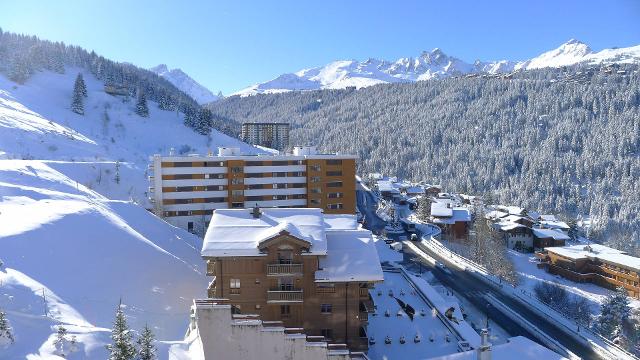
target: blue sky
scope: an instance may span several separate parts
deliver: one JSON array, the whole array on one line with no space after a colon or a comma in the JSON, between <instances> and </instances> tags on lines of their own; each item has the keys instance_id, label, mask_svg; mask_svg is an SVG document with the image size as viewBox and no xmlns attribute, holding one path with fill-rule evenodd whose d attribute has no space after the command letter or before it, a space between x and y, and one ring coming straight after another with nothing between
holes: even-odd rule
<instances>
[{"instance_id":1,"label":"blue sky","mask_svg":"<svg viewBox=\"0 0 640 360\"><path fill-rule=\"evenodd\" d=\"M446 53L465 60L526 59L556 47L573 37L585 42L595 50L615 46L622 47L640 44L640 1L595 1L581 0L498 1L484 2L459 0L455 1L353 1L343 0L303 1L168 1L78 0L56 1L0 0L0 26L3 30L36 35L43 38L82 46L117 61L128 61L144 68L166 63L170 68L179 67L216 93L219 89L228 94L257 82L263 82L282 74L340 59L364 59L374 57L392 60L402 57L418 55L422 51L439 47Z\"/></svg>"}]
</instances>

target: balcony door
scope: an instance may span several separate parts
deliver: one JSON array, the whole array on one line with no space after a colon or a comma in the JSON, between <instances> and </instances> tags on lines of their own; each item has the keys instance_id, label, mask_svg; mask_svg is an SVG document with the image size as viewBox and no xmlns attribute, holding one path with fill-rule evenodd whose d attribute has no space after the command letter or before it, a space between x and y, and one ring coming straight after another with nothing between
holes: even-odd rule
<instances>
[{"instance_id":1,"label":"balcony door","mask_svg":"<svg viewBox=\"0 0 640 360\"><path fill-rule=\"evenodd\" d=\"M278 290L281 291L293 291L294 289L294 279L290 277L282 277L278 278Z\"/></svg>"},{"instance_id":2,"label":"balcony door","mask_svg":"<svg viewBox=\"0 0 640 360\"><path fill-rule=\"evenodd\" d=\"M293 254L293 250L291 247L287 246L282 246L284 247L279 247L277 251L277 255L278 263L281 264L292 264Z\"/></svg>"}]
</instances>

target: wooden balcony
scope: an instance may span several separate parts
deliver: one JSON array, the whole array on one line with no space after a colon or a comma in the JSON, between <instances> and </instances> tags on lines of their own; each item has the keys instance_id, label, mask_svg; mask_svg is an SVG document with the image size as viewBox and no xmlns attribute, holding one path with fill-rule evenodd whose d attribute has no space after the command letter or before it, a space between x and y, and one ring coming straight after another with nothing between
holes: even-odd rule
<instances>
[{"instance_id":1,"label":"wooden balcony","mask_svg":"<svg viewBox=\"0 0 640 360\"><path fill-rule=\"evenodd\" d=\"M275 264L267 264L267 275L270 276L288 275L301 274L303 273L303 264L281 264L277 263Z\"/></svg>"},{"instance_id":2,"label":"wooden balcony","mask_svg":"<svg viewBox=\"0 0 640 360\"><path fill-rule=\"evenodd\" d=\"M368 322L368 313L366 312L360 311L359 314L359 320L362 322Z\"/></svg>"},{"instance_id":3,"label":"wooden balcony","mask_svg":"<svg viewBox=\"0 0 640 360\"><path fill-rule=\"evenodd\" d=\"M215 268L216 262L212 260L207 260L207 270L206 275L209 276L215 276Z\"/></svg>"},{"instance_id":4,"label":"wooden balcony","mask_svg":"<svg viewBox=\"0 0 640 360\"><path fill-rule=\"evenodd\" d=\"M208 298L215 298L216 296L216 278L214 277L212 281L209 284L207 291Z\"/></svg>"},{"instance_id":5,"label":"wooden balcony","mask_svg":"<svg viewBox=\"0 0 640 360\"><path fill-rule=\"evenodd\" d=\"M271 290L267 291L267 303L303 303L303 292L302 288L297 290L289 290L291 291L283 290Z\"/></svg>"},{"instance_id":6,"label":"wooden balcony","mask_svg":"<svg viewBox=\"0 0 640 360\"><path fill-rule=\"evenodd\" d=\"M361 288L363 287L359 288L359 296L362 297L368 298L369 294L369 289L367 288Z\"/></svg>"}]
</instances>

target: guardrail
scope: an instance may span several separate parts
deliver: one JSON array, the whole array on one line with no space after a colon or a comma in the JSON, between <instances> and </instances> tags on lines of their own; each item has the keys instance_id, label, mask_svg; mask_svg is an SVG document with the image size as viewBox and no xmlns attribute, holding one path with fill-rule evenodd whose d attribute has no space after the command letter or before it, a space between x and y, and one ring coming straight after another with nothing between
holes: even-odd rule
<instances>
[{"instance_id":1,"label":"guardrail","mask_svg":"<svg viewBox=\"0 0 640 360\"><path fill-rule=\"evenodd\" d=\"M303 264L267 264L267 275L295 274L299 274L303 273Z\"/></svg>"},{"instance_id":2,"label":"guardrail","mask_svg":"<svg viewBox=\"0 0 640 360\"><path fill-rule=\"evenodd\" d=\"M545 316L552 314L564 320L555 323L566 330L565 332L572 334L574 338L590 346L596 346L600 349L593 349L600 353L605 352L613 359L619 359L621 354L628 358L638 360L638 357L615 344L608 339L590 329L576 322L572 319L554 309L532 296L513 288L513 291L505 291L503 287L506 283L503 283L493 275L489 273L485 267L457 254L432 237L428 239L422 238L423 244L442 256L451 258L463 263L468 267L461 267L461 270L468 271L472 274L476 274L482 280L491 282L493 286L506 295L519 301L534 310L540 311ZM594 343L593 339L586 338L584 333L589 334L597 340L601 342L612 349L610 349ZM469 271L470 268L475 271Z\"/></svg>"},{"instance_id":3,"label":"guardrail","mask_svg":"<svg viewBox=\"0 0 640 360\"><path fill-rule=\"evenodd\" d=\"M267 290L267 302L303 302L303 290L293 290L289 291L273 290Z\"/></svg>"}]
</instances>

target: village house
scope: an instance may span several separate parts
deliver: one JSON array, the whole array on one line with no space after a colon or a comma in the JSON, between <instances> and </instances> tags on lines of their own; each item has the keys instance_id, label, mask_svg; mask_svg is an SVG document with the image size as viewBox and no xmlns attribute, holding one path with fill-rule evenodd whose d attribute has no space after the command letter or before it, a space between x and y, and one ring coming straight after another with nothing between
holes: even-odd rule
<instances>
[{"instance_id":1,"label":"village house","mask_svg":"<svg viewBox=\"0 0 640 360\"><path fill-rule=\"evenodd\" d=\"M533 242L534 248L539 249L549 247L557 247L565 245L565 241L571 239L568 235L558 230L538 228L532 228L533 238Z\"/></svg>"},{"instance_id":2,"label":"village house","mask_svg":"<svg viewBox=\"0 0 640 360\"><path fill-rule=\"evenodd\" d=\"M597 244L557 247L547 247L542 251L535 254L541 260L541 266L545 267L550 273L557 274L576 282L591 282L603 287L614 289L618 287L624 287L628 292L629 296L640 299L640 258L631 256L622 251Z\"/></svg>"},{"instance_id":3,"label":"village house","mask_svg":"<svg viewBox=\"0 0 640 360\"><path fill-rule=\"evenodd\" d=\"M471 222L471 216L470 212L467 208L454 206L454 202L435 200L437 201L431 203L430 211L431 215L431 221L440 227L443 235L458 239L466 237L468 234L469 223Z\"/></svg>"},{"instance_id":4,"label":"village house","mask_svg":"<svg viewBox=\"0 0 640 360\"><path fill-rule=\"evenodd\" d=\"M276 208L256 209L219 209L214 212L203 243L202 256L207 262L207 274L214 277L208 289L208 297L228 299L235 313L258 314L263 321L281 321L285 327L303 328L307 335L321 336L329 342L346 344L350 350L363 350L367 348L366 326L369 312L373 310L373 301L368 291L373 283L383 281L383 275L371 232L358 227L355 215L345 214L326 214L319 208Z\"/></svg>"}]
</instances>

